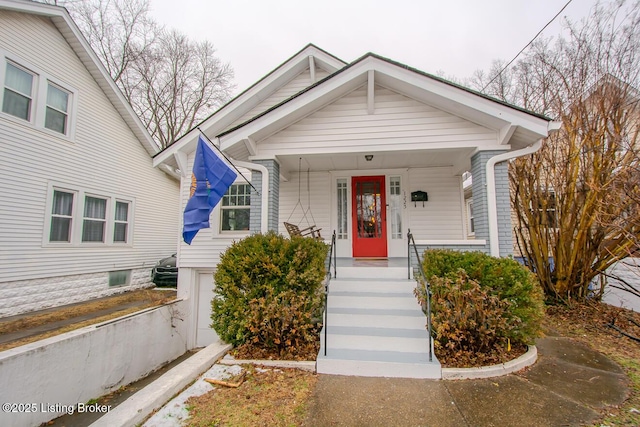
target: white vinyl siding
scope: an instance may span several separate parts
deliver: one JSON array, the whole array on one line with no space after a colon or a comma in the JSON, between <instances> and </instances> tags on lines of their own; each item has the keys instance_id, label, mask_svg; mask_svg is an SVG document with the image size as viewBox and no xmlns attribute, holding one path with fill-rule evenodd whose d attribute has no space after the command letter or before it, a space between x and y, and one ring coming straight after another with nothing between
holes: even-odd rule
<instances>
[{"instance_id":1,"label":"white vinyl siding","mask_svg":"<svg viewBox=\"0 0 640 427\"><path fill-rule=\"evenodd\" d=\"M366 90L363 86L292 125L259 143L260 155L280 155L294 152L299 154L332 152L339 153L378 147L384 148L393 143L394 150L430 149L430 145L446 143L449 149L461 147L473 147L496 144L496 132L384 88L376 85L374 114L368 114Z\"/></svg>"},{"instance_id":2,"label":"white vinyl siding","mask_svg":"<svg viewBox=\"0 0 640 427\"><path fill-rule=\"evenodd\" d=\"M279 204L279 233L288 235L283 223L285 221L298 225L303 228L313 225L322 229L321 234L324 240L329 240L332 232L331 225L332 187L330 174L326 172L313 172L309 173L302 171L301 176L300 196L298 191L298 180L299 176L297 172L291 173L289 182L281 181L279 192L280 197ZM301 202L301 206L296 207L299 196Z\"/></svg>"},{"instance_id":3,"label":"white vinyl siding","mask_svg":"<svg viewBox=\"0 0 640 427\"><path fill-rule=\"evenodd\" d=\"M0 265L0 282L140 268L152 268L156 261L175 252L178 240L180 214L177 182L158 169L153 169L150 156L49 18L0 10L0 51L7 52L11 58L18 58L51 76L73 83L79 92L75 102L75 129L73 142L63 138L57 132L24 124L20 120L0 119L0 169L3 175L0 186L0 259L11 260ZM50 216L54 186L62 191L84 189L98 196L125 195L133 204L129 213L130 240L125 244L73 244L49 241L51 231ZM79 194L75 198L76 222L72 227L78 230L72 239L81 240L84 197ZM105 236L111 241L113 234L112 230ZM46 92L41 105L46 101Z\"/></svg>"},{"instance_id":4,"label":"white vinyl siding","mask_svg":"<svg viewBox=\"0 0 640 427\"><path fill-rule=\"evenodd\" d=\"M256 106L233 123L229 128L231 128L248 120L263 112L277 104L287 99L305 89L312 84L309 69L307 69L296 77L269 96L263 101ZM315 74L316 82L327 76L327 72L316 67Z\"/></svg>"},{"instance_id":5,"label":"white vinyl siding","mask_svg":"<svg viewBox=\"0 0 640 427\"><path fill-rule=\"evenodd\" d=\"M463 208L461 198L460 178L451 174L451 168L445 167L436 167L432 168L410 169L409 174L410 187L406 194L419 190L428 192L428 201L424 203L413 203L408 197L407 204L409 216L409 227L416 240L463 240L465 236L461 226L463 219Z\"/></svg>"}]
</instances>

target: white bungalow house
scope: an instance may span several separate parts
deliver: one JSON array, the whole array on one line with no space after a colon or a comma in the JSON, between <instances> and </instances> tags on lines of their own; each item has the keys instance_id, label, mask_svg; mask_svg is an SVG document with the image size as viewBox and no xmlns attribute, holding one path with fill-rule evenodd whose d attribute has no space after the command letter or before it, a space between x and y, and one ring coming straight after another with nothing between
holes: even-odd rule
<instances>
[{"instance_id":1,"label":"white bungalow house","mask_svg":"<svg viewBox=\"0 0 640 427\"><path fill-rule=\"evenodd\" d=\"M175 252L179 234L179 187L177 178L152 165L152 156L160 151L64 8L30 1L0 0L0 317L117 293L133 288L150 285L150 271L156 261Z\"/></svg>"},{"instance_id":2,"label":"white bungalow house","mask_svg":"<svg viewBox=\"0 0 640 427\"><path fill-rule=\"evenodd\" d=\"M394 291L384 290L377 281L407 281L407 232L410 228L419 248L436 247L482 251L501 256L510 255L512 248L506 160L535 151L556 124L549 119L499 101L370 52L349 64L313 45L308 45L155 157L154 164L179 169L182 177L182 208L188 199L194 152L199 133L203 132L238 166L250 171L252 184L262 193L240 198L251 190L240 178L211 216L212 229L201 230L191 245L181 244L178 253L180 272L178 294L192 301L190 346L202 346L216 337L209 327L212 276L221 253L233 241L254 232L274 230L286 235L285 221L304 227L315 224L327 241L335 231L339 261L338 279L350 277L351 283L332 284L328 310L343 321L330 334L328 346L345 369L365 375L413 376L408 371L386 372L378 363L383 361L365 351L383 348L379 338L386 334L392 339L387 353L403 353L399 359L408 360L419 350L400 350L414 332L400 331L403 327L371 323L385 315L394 323L415 306L412 296L393 302ZM466 171L473 172L474 237L467 231L462 175ZM349 316L347 297L352 298L357 286L363 288L364 317ZM367 268L357 270L360 259L369 259ZM319 372L346 373L320 367L321 356L318 360ZM424 318L408 328L424 329ZM370 293L380 289L382 298L372 300ZM364 342L363 347L349 347L356 342ZM367 332L365 325L381 328ZM405 285L394 282L396 291ZM235 221L246 214L248 221Z\"/></svg>"}]
</instances>

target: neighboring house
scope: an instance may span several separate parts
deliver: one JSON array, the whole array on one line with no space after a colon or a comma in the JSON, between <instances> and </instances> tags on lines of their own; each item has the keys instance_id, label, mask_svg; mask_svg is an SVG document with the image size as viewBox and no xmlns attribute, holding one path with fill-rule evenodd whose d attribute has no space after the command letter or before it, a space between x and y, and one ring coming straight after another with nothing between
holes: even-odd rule
<instances>
[{"instance_id":1,"label":"neighboring house","mask_svg":"<svg viewBox=\"0 0 640 427\"><path fill-rule=\"evenodd\" d=\"M150 285L150 271L156 261L175 252L179 232L179 188L176 176L170 178L171 171L152 167L152 158L158 148L64 8L27 1L0 0L0 317L76 302Z\"/></svg>"},{"instance_id":2,"label":"neighboring house","mask_svg":"<svg viewBox=\"0 0 640 427\"><path fill-rule=\"evenodd\" d=\"M211 228L200 231L191 245L181 244L178 251L180 269L178 295L192 300L190 347L204 345L216 337L209 328L210 303L213 288L212 277L221 254L232 242L252 233L273 230L286 235L285 220L301 226L316 225L327 240L336 232L338 258L407 257L407 232L410 228L419 247L441 247L463 250L478 250L504 256L512 253L508 183L505 159L531 152L557 125L548 118L517 108L444 80L371 53L348 64L313 45L308 45L155 157L153 163L181 170L181 209L188 199L194 153L200 129L240 167L245 169L262 196L256 195L240 178L211 215ZM469 169L473 172L474 239L469 238L462 174ZM428 201L412 202L412 192L427 192ZM236 218L245 216L248 220L237 222Z\"/></svg>"}]
</instances>

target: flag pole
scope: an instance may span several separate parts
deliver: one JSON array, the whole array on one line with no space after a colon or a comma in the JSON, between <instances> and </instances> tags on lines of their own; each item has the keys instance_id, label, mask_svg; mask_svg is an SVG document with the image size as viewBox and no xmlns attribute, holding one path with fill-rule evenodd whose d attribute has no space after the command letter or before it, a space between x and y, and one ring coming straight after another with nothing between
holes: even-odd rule
<instances>
[{"instance_id":1,"label":"flag pole","mask_svg":"<svg viewBox=\"0 0 640 427\"><path fill-rule=\"evenodd\" d=\"M226 160L238 173L253 189L257 194L259 196L261 196L260 192L255 188L253 184L246 179L246 178L231 161L218 147L214 144L200 128L200 126L196 127L203 137L223 156Z\"/></svg>"}]
</instances>

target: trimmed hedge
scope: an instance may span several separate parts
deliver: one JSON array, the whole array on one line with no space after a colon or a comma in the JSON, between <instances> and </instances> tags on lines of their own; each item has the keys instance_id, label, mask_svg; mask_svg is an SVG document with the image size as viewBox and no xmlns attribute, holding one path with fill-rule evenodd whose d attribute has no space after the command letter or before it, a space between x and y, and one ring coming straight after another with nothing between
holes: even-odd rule
<instances>
[{"instance_id":1,"label":"trimmed hedge","mask_svg":"<svg viewBox=\"0 0 640 427\"><path fill-rule=\"evenodd\" d=\"M535 277L530 271L512 259L506 258L495 258L480 252L461 252L450 250L427 250L424 255L423 268L432 290L432 323L437 346L450 354L464 354L468 359L472 354L504 349L511 344L531 344L540 333L542 320L544 313L544 294ZM424 299L424 295L418 297Z\"/></svg>"},{"instance_id":2,"label":"trimmed hedge","mask_svg":"<svg viewBox=\"0 0 640 427\"><path fill-rule=\"evenodd\" d=\"M322 242L308 238L286 238L273 232L252 235L233 244L222 256L214 277L216 295L212 301L212 326L220 337L227 342L237 346L247 343L276 352L282 356L293 355L300 346L307 345L318 340L313 320L321 317L323 299L321 286L326 274L325 265L327 246Z\"/></svg>"}]
</instances>

